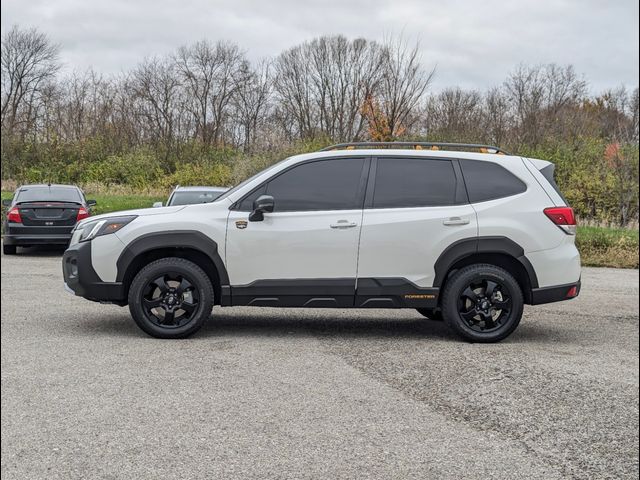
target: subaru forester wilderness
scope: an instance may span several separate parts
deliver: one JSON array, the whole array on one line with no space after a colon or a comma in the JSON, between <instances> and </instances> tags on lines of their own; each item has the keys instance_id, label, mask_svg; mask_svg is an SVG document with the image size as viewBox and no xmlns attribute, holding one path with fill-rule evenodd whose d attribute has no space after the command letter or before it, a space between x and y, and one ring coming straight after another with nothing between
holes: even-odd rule
<instances>
[{"instance_id":1,"label":"subaru forester wilderness","mask_svg":"<svg viewBox=\"0 0 640 480\"><path fill-rule=\"evenodd\" d=\"M154 337L183 338L199 330L210 315L213 305L326 308L414 308L429 319L442 319L459 335L472 342L500 342L515 330L522 316L524 304L540 304L575 298L580 290L580 257L575 245L576 218L553 182L553 163L510 155L493 146L395 142L340 144L318 152L290 157L236 186L211 203L120 212L93 217L78 224L62 261L66 288L89 300L127 305L138 327Z\"/></svg>"}]
</instances>

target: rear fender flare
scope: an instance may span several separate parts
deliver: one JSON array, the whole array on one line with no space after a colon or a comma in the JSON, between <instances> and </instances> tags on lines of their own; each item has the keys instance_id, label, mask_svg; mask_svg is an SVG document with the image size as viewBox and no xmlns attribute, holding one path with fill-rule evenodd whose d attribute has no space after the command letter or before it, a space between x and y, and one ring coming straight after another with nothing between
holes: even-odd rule
<instances>
[{"instance_id":1,"label":"rear fender flare","mask_svg":"<svg viewBox=\"0 0 640 480\"><path fill-rule=\"evenodd\" d=\"M531 288L538 288L538 280L534 268L524 254L524 249L517 243L505 237L499 236L487 236L460 240L451 244L448 248L443 251L434 264L435 276L433 286L438 287L442 286L446 277L452 266L462 259L477 253L496 253L510 256L520 263L526 271L530 281Z\"/></svg>"}]
</instances>

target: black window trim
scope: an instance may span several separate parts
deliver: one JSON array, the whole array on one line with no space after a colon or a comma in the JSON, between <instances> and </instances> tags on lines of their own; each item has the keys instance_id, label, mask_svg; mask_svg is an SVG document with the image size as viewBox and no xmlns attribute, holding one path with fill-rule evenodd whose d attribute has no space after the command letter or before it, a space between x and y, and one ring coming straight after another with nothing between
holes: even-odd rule
<instances>
[{"instance_id":1,"label":"black window trim","mask_svg":"<svg viewBox=\"0 0 640 480\"><path fill-rule=\"evenodd\" d=\"M364 160L358 188L357 197L358 209L364 208L365 192L371 164L371 156L367 155L363 155L345 154L346 155L323 157L315 158L302 161L289 166L266 179L248 192L230 206L228 210L235 211L241 211L240 206L245 199L274 179L287 172L297 167L305 164L331 160L350 159L360 159ZM316 212L319 211L334 211L355 210L353 209L341 209L323 210L315 209L313 210L288 210L285 212L280 212L274 211L274 213Z\"/></svg>"},{"instance_id":2,"label":"black window trim","mask_svg":"<svg viewBox=\"0 0 640 480\"><path fill-rule=\"evenodd\" d=\"M367 189L364 208L368 210L400 209L417 208L438 208L456 206L470 204L464 180L458 158L447 157L425 156L406 154L408 155L379 155L372 157L371 162L370 173L367 184ZM445 205L432 205L404 207L374 207L373 203L374 199L375 187L378 159L417 159L427 161L447 161L451 162L455 177L456 186L456 190L453 204Z\"/></svg>"}]
</instances>

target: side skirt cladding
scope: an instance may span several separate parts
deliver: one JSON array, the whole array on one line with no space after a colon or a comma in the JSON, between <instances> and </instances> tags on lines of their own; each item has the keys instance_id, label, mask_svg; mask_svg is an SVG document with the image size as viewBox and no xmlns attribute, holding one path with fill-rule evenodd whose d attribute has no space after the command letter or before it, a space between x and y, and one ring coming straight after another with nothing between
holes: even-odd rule
<instances>
[{"instance_id":1,"label":"side skirt cladding","mask_svg":"<svg viewBox=\"0 0 640 480\"><path fill-rule=\"evenodd\" d=\"M231 286L233 306L257 306L319 308L433 308L437 306L439 288L421 288L404 278L359 278L356 285L356 278L340 278L336 279L303 279L259 280L247 285Z\"/></svg>"}]
</instances>

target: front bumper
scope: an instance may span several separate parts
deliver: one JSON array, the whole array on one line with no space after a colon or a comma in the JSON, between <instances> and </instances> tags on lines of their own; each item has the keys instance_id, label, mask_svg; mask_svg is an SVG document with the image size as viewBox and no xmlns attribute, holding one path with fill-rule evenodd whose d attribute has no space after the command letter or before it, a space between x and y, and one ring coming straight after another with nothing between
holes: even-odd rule
<instances>
[{"instance_id":1,"label":"front bumper","mask_svg":"<svg viewBox=\"0 0 640 480\"><path fill-rule=\"evenodd\" d=\"M536 305L556 302L575 298L579 295L581 287L581 279L577 282L563 285L531 289L531 304Z\"/></svg>"},{"instance_id":2,"label":"front bumper","mask_svg":"<svg viewBox=\"0 0 640 480\"><path fill-rule=\"evenodd\" d=\"M126 305L126 296L124 285L120 282L103 282L93 268L91 258L91 242L81 242L70 246L65 252L62 260L63 274L65 285L65 289L69 290L75 294L89 300L107 303L114 303L120 305Z\"/></svg>"}]
</instances>

